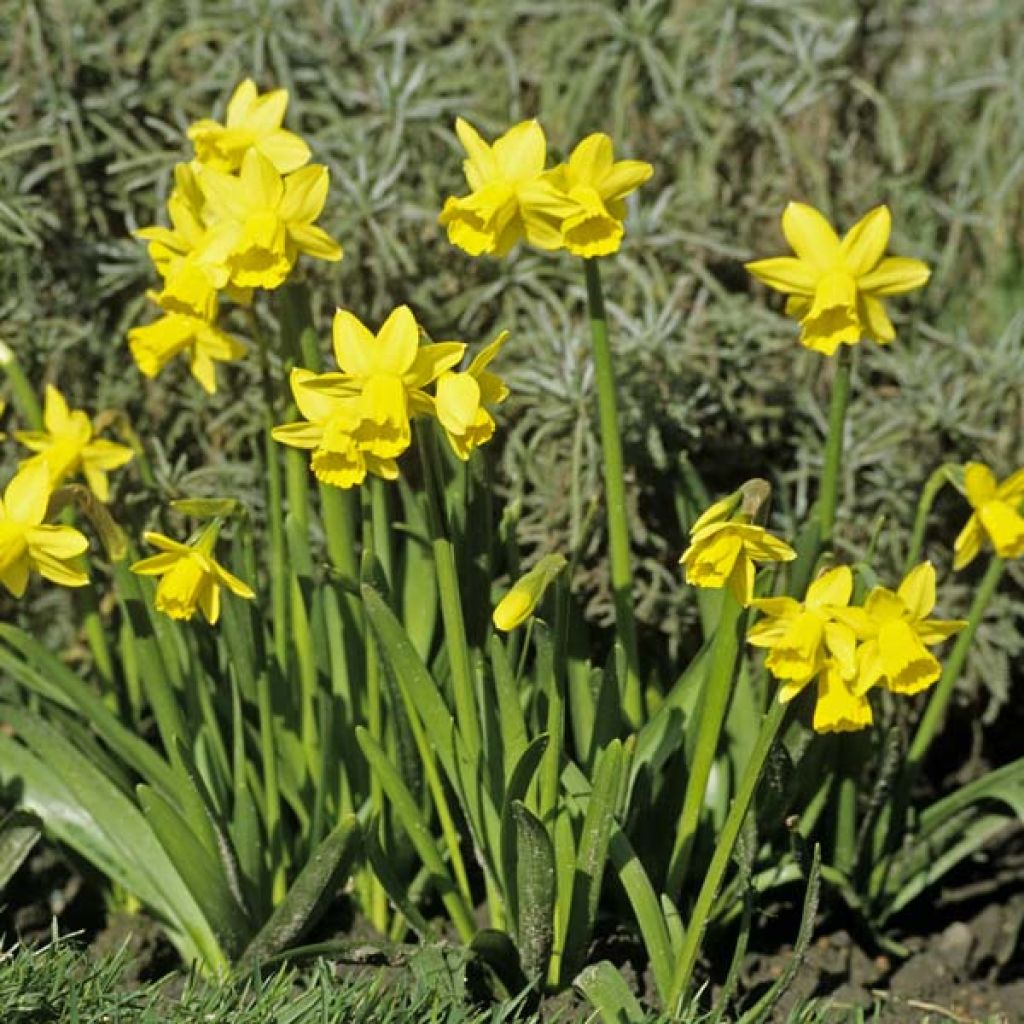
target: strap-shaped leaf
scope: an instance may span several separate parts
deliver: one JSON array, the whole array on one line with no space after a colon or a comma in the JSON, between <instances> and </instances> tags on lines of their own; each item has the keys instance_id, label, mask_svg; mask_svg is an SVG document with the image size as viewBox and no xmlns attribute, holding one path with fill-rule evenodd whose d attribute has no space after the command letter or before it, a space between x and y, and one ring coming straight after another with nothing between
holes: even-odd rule
<instances>
[{"instance_id":1,"label":"strap-shaped leaf","mask_svg":"<svg viewBox=\"0 0 1024 1024\"><path fill-rule=\"evenodd\" d=\"M21 786L20 801L43 821L48 834L66 844L113 881L122 886L168 923L169 936L187 960L201 958L212 971L226 968L225 956L199 907L136 805L68 744L64 737L50 726L19 709L4 706L3 713L27 747L0 732L0 781L18 780Z\"/></svg>"},{"instance_id":2,"label":"strap-shaped leaf","mask_svg":"<svg viewBox=\"0 0 1024 1024\"><path fill-rule=\"evenodd\" d=\"M506 906L512 925L513 934L518 934L518 890L515 883L517 854L517 830L513 814L513 804L524 800L548 744L547 734L541 734L526 748L512 772L505 794L501 823L501 867L502 885L506 901Z\"/></svg>"},{"instance_id":3,"label":"strap-shaped leaf","mask_svg":"<svg viewBox=\"0 0 1024 1024\"><path fill-rule=\"evenodd\" d=\"M552 951L554 934L553 924L555 897L555 875L554 850L546 828L520 800L511 803L511 818L514 831L514 854L511 865L518 908L517 939L523 971L530 981L545 977Z\"/></svg>"},{"instance_id":4,"label":"strap-shaped leaf","mask_svg":"<svg viewBox=\"0 0 1024 1024\"><path fill-rule=\"evenodd\" d=\"M604 1024L643 1024L648 1018L619 971L608 961L602 961L584 969L574 980L573 985L590 1003L597 1011Z\"/></svg>"},{"instance_id":5,"label":"strap-shaped leaf","mask_svg":"<svg viewBox=\"0 0 1024 1024\"><path fill-rule=\"evenodd\" d=\"M615 822L615 813L618 801L622 760L622 743L615 739L601 754L585 813L578 846L570 912L563 949L563 977L572 977L583 961L595 924L610 839Z\"/></svg>"},{"instance_id":6,"label":"strap-shaped leaf","mask_svg":"<svg viewBox=\"0 0 1024 1024\"><path fill-rule=\"evenodd\" d=\"M361 833L356 815L346 815L317 848L269 919L246 949L241 959L242 964L257 963L295 943L317 922L358 861L361 847Z\"/></svg>"},{"instance_id":7,"label":"strap-shaped leaf","mask_svg":"<svg viewBox=\"0 0 1024 1024\"><path fill-rule=\"evenodd\" d=\"M431 875L431 879L463 940L468 942L477 929L471 910L464 900L442 858L434 835L421 811L385 752L364 727L358 727L357 739L369 763L371 771L376 774L394 809L397 818L408 835L418 855Z\"/></svg>"},{"instance_id":8,"label":"strap-shaped leaf","mask_svg":"<svg viewBox=\"0 0 1024 1024\"><path fill-rule=\"evenodd\" d=\"M13 810L0 820L0 894L8 882L31 852L42 833L42 825L40 819L35 815L23 810Z\"/></svg>"},{"instance_id":9,"label":"strap-shaped leaf","mask_svg":"<svg viewBox=\"0 0 1024 1024\"><path fill-rule=\"evenodd\" d=\"M252 926L243 907L238 902L219 859L204 847L181 814L159 793L146 785L139 785L138 798L146 818L174 866L197 902L228 956L237 955L244 947L252 933Z\"/></svg>"},{"instance_id":10,"label":"strap-shaped leaf","mask_svg":"<svg viewBox=\"0 0 1024 1024\"><path fill-rule=\"evenodd\" d=\"M0 624L0 640L18 652L25 660L21 661L0 650L0 665L26 687L44 697L62 696L59 702L81 714L110 748L140 776L170 793L175 791L176 782L169 764L160 758L151 746L125 727L96 693L55 656L22 630L10 625Z\"/></svg>"}]
</instances>

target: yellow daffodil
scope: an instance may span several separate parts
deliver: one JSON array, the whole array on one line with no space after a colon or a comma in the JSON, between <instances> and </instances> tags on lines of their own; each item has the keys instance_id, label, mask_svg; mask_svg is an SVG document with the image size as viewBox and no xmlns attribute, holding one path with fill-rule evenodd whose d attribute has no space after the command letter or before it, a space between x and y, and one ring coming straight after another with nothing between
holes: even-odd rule
<instances>
[{"instance_id":1,"label":"yellow daffodil","mask_svg":"<svg viewBox=\"0 0 1024 1024\"><path fill-rule=\"evenodd\" d=\"M697 520L691 530L691 543L680 560L686 571L686 581L694 586L718 589L727 586L741 605L748 606L753 598L755 571L755 563L789 561L797 556L790 546L767 532L763 527L731 518L739 499L731 497L716 503Z\"/></svg>"},{"instance_id":2,"label":"yellow daffodil","mask_svg":"<svg viewBox=\"0 0 1024 1024\"><path fill-rule=\"evenodd\" d=\"M752 645L770 649L765 664L774 676L783 682L779 696L784 702L792 699L821 668L827 658L835 659L849 676L853 674L856 638L851 627L835 620L834 610L848 607L853 588L852 573L848 567L840 566L824 573L809 586L803 603L787 596L756 599L750 605L766 616L750 629L747 639Z\"/></svg>"},{"instance_id":3,"label":"yellow daffodil","mask_svg":"<svg viewBox=\"0 0 1024 1024\"><path fill-rule=\"evenodd\" d=\"M563 218L575 212L577 208L552 181L550 172L545 172L546 140L541 126L535 119L518 123L489 146L468 122L459 117L456 123L456 133L467 154L463 167L471 191L468 196L447 198L438 222L447 229L449 241L473 256L485 254L503 256L522 238L543 249L554 250L562 245L560 226Z\"/></svg>"},{"instance_id":4,"label":"yellow daffodil","mask_svg":"<svg viewBox=\"0 0 1024 1024\"><path fill-rule=\"evenodd\" d=\"M973 462L965 467L964 484L967 498L974 511L954 543L954 571L966 567L980 552L983 542L987 538L1000 558L1016 558L1024 555L1024 518L1020 511L1024 496L1024 469L1020 469L999 484L990 468L981 463Z\"/></svg>"},{"instance_id":5,"label":"yellow daffodil","mask_svg":"<svg viewBox=\"0 0 1024 1024\"><path fill-rule=\"evenodd\" d=\"M856 672L856 635L850 626L836 619L837 610L847 608L853 592L853 578L849 567L841 566L825 572L809 585L803 602L787 597L755 599L750 604L765 616L749 630L748 643L770 650L764 664L779 682L778 699L784 703L789 702L813 680L818 681L813 726L818 732L845 731L864 727L872 722L870 704L864 696L854 693L851 685Z\"/></svg>"},{"instance_id":6,"label":"yellow daffodil","mask_svg":"<svg viewBox=\"0 0 1024 1024\"><path fill-rule=\"evenodd\" d=\"M14 597L21 597L26 589L30 571L37 571L45 578L60 585L73 587L84 586L88 581L88 576L73 564L73 560L85 552L88 546L86 536L70 526L43 524L51 493L50 472L44 463L36 463L20 469L8 484L0 505L0 581Z\"/></svg>"},{"instance_id":7,"label":"yellow daffodil","mask_svg":"<svg viewBox=\"0 0 1024 1024\"><path fill-rule=\"evenodd\" d=\"M964 620L942 620L928 618L936 601L935 572L930 562L924 562L909 572L895 592L883 587L874 587L862 608L852 608L836 611L837 617L852 627L860 643L857 653L857 677L853 687L855 693L863 694L880 682L892 692L910 695L921 691L937 681L942 667L926 646L936 645L966 626Z\"/></svg>"},{"instance_id":8,"label":"yellow daffodil","mask_svg":"<svg viewBox=\"0 0 1024 1024\"><path fill-rule=\"evenodd\" d=\"M344 385L340 374L318 375L308 370L297 368L291 371L290 383L296 406L306 420L274 427L273 437L280 443L297 448L311 450L311 469L321 482L340 488L348 488L362 484L368 472L384 479L396 479L399 474L395 458L381 458L375 455L357 437L361 422L361 394L357 385ZM330 393L310 387L310 382L325 381L331 383Z\"/></svg>"},{"instance_id":9,"label":"yellow daffodil","mask_svg":"<svg viewBox=\"0 0 1024 1024\"><path fill-rule=\"evenodd\" d=\"M391 312L375 336L353 313L341 309L336 312L332 329L334 354L341 373L336 378L328 374L310 385L329 394L340 384L342 397L355 385L360 392L357 437L366 450L381 459L395 458L406 450L411 442L410 416L414 414L433 414L433 402L423 389L460 361L465 353L465 345L458 342L443 342L420 346L420 329L409 306L400 306Z\"/></svg>"},{"instance_id":10,"label":"yellow daffodil","mask_svg":"<svg viewBox=\"0 0 1024 1024\"><path fill-rule=\"evenodd\" d=\"M192 545L181 543L156 532L146 532L143 537L150 545L159 549L161 553L135 562L131 567L131 571L140 575L154 575L162 577L157 587L155 602L156 609L174 619L190 620L198 607L210 625L216 624L220 613L220 588L224 586L240 597L250 600L255 596L250 587L219 564L212 556L217 537L217 528L207 528Z\"/></svg>"},{"instance_id":11,"label":"yellow daffodil","mask_svg":"<svg viewBox=\"0 0 1024 1024\"><path fill-rule=\"evenodd\" d=\"M566 559L561 554L550 554L541 558L535 567L520 578L510 589L495 608L492 617L495 627L505 632L511 631L521 625L531 616L547 589L567 565Z\"/></svg>"},{"instance_id":12,"label":"yellow daffodil","mask_svg":"<svg viewBox=\"0 0 1024 1024\"><path fill-rule=\"evenodd\" d=\"M801 344L829 356L842 344L854 345L867 336L884 345L895 338L895 331L881 299L922 287L930 275L929 267L918 259L884 256L891 229L891 214L886 206L875 207L840 239L821 213L807 205L791 201L782 216L782 231L796 256L765 259L746 264L747 271L771 287L789 296L785 311L801 321Z\"/></svg>"},{"instance_id":13,"label":"yellow daffodil","mask_svg":"<svg viewBox=\"0 0 1024 1024\"><path fill-rule=\"evenodd\" d=\"M260 95L254 82L246 78L235 90L228 104L225 125L210 119L203 119L191 125L187 133L195 148L196 158L200 163L217 171L232 172L239 168L246 153L252 148L269 160L281 174L289 173L305 165L310 159L310 149L301 138L281 127L290 97L286 89L277 89Z\"/></svg>"},{"instance_id":14,"label":"yellow daffodil","mask_svg":"<svg viewBox=\"0 0 1024 1024\"><path fill-rule=\"evenodd\" d=\"M395 460L411 445L411 416L435 414L434 401L423 389L462 360L466 345L454 341L420 345L420 329L410 309L403 305L392 312L375 335L350 312L338 309L333 322L334 353L341 372L316 375L304 370L292 374L291 383L297 406L308 422L282 425L273 432L280 443L313 450L311 466L320 480L343 488L361 483L367 472L392 480L398 475Z\"/></svg>"},{"instance_id":15,"label":"yellow daffodil","mask_svg":"<svg viewBox=\"0 0 1024 1024\"><path fill-rule=\"evenodd\" d=\"M613 141L606 134L596 133L587 137L577 145L567 162L555 168L551 179L566 195L575 208L561 220L561 233L564 246L572 253L587 258L610 254L618 251L624 232L624 221L626 213L625 197L649 179L654 170L649 163L633 160L614 161Z\"/></svg>"},{"instance_id":16,"label":"yellow daffodil","mask_svg":"<svg viewBox=\"0 0 1024 1024\"><path fill-rule=\"evenodd\" d=\"M870 726L874 720L870 703L865 695L856 691L852 680L846 677L839 663L834 660L826 660L817 676L817 694L812 723L814 730L820 733L856 731Z\"/></svg>"},{"instance_id":17,"label":"yellow daffodil","mask_svg":"<svg viewBox=\"0 0 1024 1024\"><path fill-rule=\"evenodd\" d=\"M175 168L175 187L167 203L170 227L152 226L135 231L135 237L148 242L148 253L165 283L161 298L190 308L200 314L213 300L217 291L226 287L229 280L227 238L210 231L203 217L204 200L194 170L183 163Z\"/></svg>"},{"instance_id":18,"label":"yellow daffodil","mask_svg":"<svg viewBox=\"0 0 1024 1024\"><path fill-rule=\"evenodd\" d=\"M70 410L65 399L55 387L48 386L45 393L44 412L44 431L20 431L15 435L18 441L38 454L24 462L26 466L41 462L48 468L52 487L78 472L83 474L90 489L100 501L107 501L109 496L107 472L120 467L132 460L133 453L130 447L94 436L94 427L87 414L80 410Z\"/></svg>"},{"instance_id":19,"label":"yellow daffodil","mask_svg":"<svg viewBox=\"0 0 1024 1024\"><path fill-rule=\"evenodd\" d=\"M150 379L156 377L171 359L182 353L187 357L193 375L208 394L216 393L216 376L215 363L239 359L246 353L245 345L237 338L215 326L217 307L215 298L211 298L202 314L198 314L186 305L180 305L163 300L164 315L153 323L132 329L128 336L132 354L141 372Z\"/></svg>"},{"instance_id":20,"label":"yellow daffodil","mask_svg":"<svg viewBox=\"0 0 1024 1024\"><path fill-rule=\"evenodd\" d=\"M321 213L327 198L329 179L327 168L320 165L304 167L283 178L268 159L253 148L245 153L238 177L207 168L199 177L200 187L207 202L207 214L214 223L211 246L217 251L226 253L226 263L232 284L244 288L276 288L288 277L300 252L328 261L341 260L342 248L313 222Z\"/></svg>"},{"instance_id":21,"label":"yellow daffodil","mask_svg":"<svg viewBox=\"0 0 1024 1024\"><path fill-rule=\"evenodd\" d=\"M462 372L444 372L436 383L435 406L436 415L456 456L465 462L474 448L488 441L494 434L495 422L488 408L504 401L509 392L503 380L487 368L500 351L508 336L508 331L502 333L474 357L467 370Z\"/></svg>"}]
</instances>

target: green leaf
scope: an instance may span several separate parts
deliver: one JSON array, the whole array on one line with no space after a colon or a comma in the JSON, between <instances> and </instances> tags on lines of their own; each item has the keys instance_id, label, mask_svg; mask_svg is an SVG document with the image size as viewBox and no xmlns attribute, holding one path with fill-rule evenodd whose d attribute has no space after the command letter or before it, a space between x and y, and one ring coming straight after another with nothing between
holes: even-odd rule
<instances>
[{"instance_id":1,"label":"green leaf","mask_svg":"<svg viewBox=\"0 0 1024 1024\"><path fill-rule=\"evenodd\" d=\"M648 1017L618 970L608 961L602 961L583 969L574 980L573 985L590 1003L597 1011L604 1024L644 1024Z\"/></svg>"},{"instance_id":2,"label":"green leaf","mask_svg":"<svg viewBox=\"0 0 1024 1024\"><path fill-rule=\"evenodd\" d=\"M802 963L813 934L819 900L821 875L821 849L816 843L807 879L807 884L798 933L791 956L782 973L760 1000L741 1017L738 1024L753 1024L767 1019L775 1006L792 982L796 972Z\"/></svg>"},{"instance_id":3,"label":"green leaf","mask_svg":"<svg viewBox=\"0 0 1024 1024\"><path fill-rule=\"evenodd\" d=\"M346 815L317 848L267 922L247 947L241 959L242 965L255 964L293 944L314 926L353 869L360 855L361 832L355 815Z\"/></svg>"},{"instance_id":4,"label":"green leaf","mask_svg":"<svg viewBox=\"0 0 1024 1024\"><path fill-rule=\"evenodd\" d=\"M41 821L35 814L21 810L14 810L5 815L0 821L0 893L2 893L8 882L31 852L42 833Z\"/></svg>"},{"instance_id":5,"label":"green leaf","mask_svg":"<svg viewBox=\"0 0 1024 1024\"><path fill-rule=\"evenodd\" d=\"M133 802L98 771L91 762L72 747L62 735L46 723L20 710L6 705L2 712L26 747L0 732L0 782L19 781L21 803L40 817L49 835L67 844L103 874L126 889L168 923L170 936L187 960L200 957L212 971L227 967L224 955L202 912L150 827Z\"/></svg>"},{"instance_id":6,"label":"green leaf","mask_svg":"<svg viewBox=\"0 0 1024 1024\"><path fill-rule=\"evenodd\" d=\"M421 811L385 752L364 727L358 727L356 731L357 739L370 765L393 806L397 818L408 835L421 860L430 873L431 879L463 940L468 943L476 929L471 910L465 902L443 860L433 834Z\"/></svg>"},{"instance_id":7,"label":"green leaf","mask_svg":"<svg viewBox=\"0 0 1024 1024\"><path fill-rule=\"evenodd\" d=\"M497 700L497 714L501 734L505 779L509 778L527 745L527 732L520 697L520 693L503 641L493 633L489 641L489 649L495 695Z\"/></svg>"},{"instance_id":8,"label":"green leaf","mask_svg":"<svg viewBox=\"0 0 1024 1024\"><path fill-rule=\"evenodd\" d=\"M515 870L517 854L517 830L513 813L513 804L524 800L548 744L547 734L541 734L526 748L512 772L505 794L501 822L501 871L502 885L513 930L516 931L518 919L518 891L515 881Z\"/></svg>"},{"instance_id":9,"label":"green leaf","mask_svg":"<svg viewBox=\"0 0 1024 1024\"><path fill-rule=\"evenodd\" d=\"M572 976L583 962L595 925L611 834L614 827L622 761L622 743L615 739L601 755L585 812L577 852L571 907L563 947L563 976Z\"/></svg>"},{"instance_id":10,"label":"green leaf","mask_svg":"<svg viewBox=\"0 0 1024 1024\"><path fill-rule=\"evenodd\" d=\"M511 803L511 817L514 830L514 863L510 865L517 897L518 917L516 924L516 935L523 971L530 980L542 978L546 972L553 945L553 921L555 898L555 880L554 851L549 835L541 822L519 800Z\"/></svg>"},{"instance_id":11,"label":"green leaf","mask_svg":"<svg viewBox=\"0 0 1024 1024\"><path fill-rule=\"evenodd\" d=\"M178 873L193 896L228 955L233 957L243 949L252 932L252 926L244 909L238 902L221 862L203 846L185 819L160 793L145 785L140 785L137 790L140 803L146 818Z\"/></svg>"},{"instance_id":12,"label":"green leaf","mask_svg":"<svg viewBox=\"0 0 1024 1024\"><path fill-rule=\"evenodd\" d=\"M421 940L434 940L434 931L410 897L411 887L401 881L395 871L392 861L383 850L377 837L379 822L372 818L363 833L363 850L375 879L383 888L391 903Z\"/></svg>"},{"instance_id":13,"label":"green leaf","mask_svg":"<svg viewBox=\"0 0 1024 1024\"><path fill-rule=\"evenodd\" d=\"M146 780L170 793L175 791L177 782L170 766L143 740L125 727L99 696L62 662L25 632L11 625L0 624L0 639L19 653L26 661L11 658L0 648L0 666L8 670L22 685L44 697L79 712L117 756Z\"/></svg>"},{"instance_id":14,"label":"green leaf","mask_svg":"<svg viewBox=\"0 0 1024 1024\"><path fill-rule=\"evenodd\" d=\"M522 968L518 951L509 934L496 929L486 928L477 932L470 944L470 949L494 974L504 991L496 994L506 1000L513 998L526 989L529 984Z\"/></svg>"}]
</instances>

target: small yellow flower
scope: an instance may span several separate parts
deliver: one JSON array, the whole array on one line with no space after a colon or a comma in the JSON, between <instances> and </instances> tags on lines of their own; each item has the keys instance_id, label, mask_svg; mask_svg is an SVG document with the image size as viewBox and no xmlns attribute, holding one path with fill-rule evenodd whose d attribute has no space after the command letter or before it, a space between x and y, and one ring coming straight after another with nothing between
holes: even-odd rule
<instances>
[{"instance_id":1,"label":"small yellow flower","mask_svg":"<svg viewBox=\"0 0 1024 1024\"><path fill-rule=\"evenodd\" d=\"M48 386L45 393L44 412L44 431L20 431L15 434L18 441L38 454L22 463L27 466L40 462L46 465L50 473L51 486L55 487L63 480L81 471L90 489L101 502L109 499L107 472L127 464L134 456L130 447L95 437L93 425L85 411L70 410L65 399L55 387Z\"/></svg>"},{"instance_id":2,"label":"small yellow flower","mask_svg":"<svg viewBox=\"0 0 1024 1024\"><path fill-rule=\"evenodd\" d=\"M381 458L373 454L358 438L361 421L361 394L357 385L345 384L341 374L317 375L306 369L294 368L290 376L290 385L298 410L306 420L274 427L273 436L277 442L296 448L311 450L311 467L317 479L324 483L344 489L362 484L368 472L389 481L398 478L398 467L394 458ZM331 392L325 392L309 385L318 382L331 384Z\"/></svg>"},{"instance_id":3,"label":"small yellow flower","mask_svg":"<svg viewBox=\"0 0 1024 1024\"><path fill-rule=\"evenodd\" d=\"M74 565L72 561L86 551L89 543L83 534L69 526L43 524L51 493L50 472L44 463L38 463L21 468L8 484L0 505L0 581L14 597L20 598L26 590L30 571L37 571L45 578L62 586L77 587L88 583L88 576Z\"/></svg>"},{"instance_id":4,"label":"small yellow flower","mask_svg":"<svg viewBox=\"0 0 1024 1024\"><path fill-rule=\"evenodd\" d=\"M211 119L203 119L191 125L187 133L195 148L196 158L201 164L219 171L230 172L238 170L247 151L254 149L271 162L281 174L289 173L305 165L310 160L310 150L301 138L281 127L290 97L286 90L278 88L260 96L252 79L245 79L235 90L228 104L225 126Z\"/></svg>"},{"instance_id":5,"label":"small yellow flower","mask_svg":"<svg viewBox=\"0 0 1024 1024\"><path fill-rule=\"evenodd\" d=\"M199 184L207 203L206 212L212 223L210 245L216 253L223 252L232 284L242 288L276 288L288 277L300 252L331 262L342 259L342 247L313 223L322 211L327 197L329 178L327 167L312 164L282 178L272 163L254 148L245 152L238 177L208 168L199 176Z\"/></svg>"},{"instance_id":6,"label":"small yellow flower","mask_svg":"<svg viewBox=\"0 0 1024 1024\"><path fill-rule=\"evenodd\" d=\"M840 566L825 572L809 585L803 603L787 596L754 599L750 605L766 616L750 629L747 639L752 645L770 649L764 665L783 683L779 695L780 701L789 701L821 670L826 659L834 659L849 676L854 672L856 639L852 628L835 620L835 609L848 607L853 589L852 573L848 567Z\"/></svg>"},{"instance_id":7,"label":"small yellow flower","mask_svg":"<svg viewBox=\"0 0 1024 1024\"><path fill-rule=\"evenodd\" d=\"M801 344L829 356L842 344L852 345L869 336L883 345L895 339L895 331L881 299L922 287L930 275L929 267L918 259L884 256L891 229L891 214L886 206L875 207L840 239L821 213L807 205L791 201L782 216L782 231L797 256L765 259L745 264L749 272L771 287L789 296L785 311L801 321Z\"/></svg>"},{"instance_id":8,"label":"small yellow flower","mask_svg":"<svg viewBox=\"0 0 1024 1024\"><path fill-rule=\"evenodd\" d=\"M613 141L606 134L596 133L587 137L577 145L567 162L555 168L551 179L568 197L576 209L562 219L561 232L564 245L571 253L587 258L611 254L618 250L623 236L626 212L625 197L649 179L654 170L649 163L633 160L614 161Z\"/></svg>"},{"instance_id":9,"label":"small yellow flower","mask_svg":"<svg viewBox=\"0 0 1024 1024\"><path fill-rule=\"evenodd\" d=\"M974 511L954 543L954 571L966 567L980 552L983 542L987 538L1000 558L1017 558L1024 554L1024 518L1019 511L1024 497L1024 469L1019 470L999 484L992 471L982 463L972 462L965 467L964 482L967 498Z\"/></svg>"},{"instance_id":10,"label":"small yellow flower","mask_svg":"<svg viewBox=\"0 0 1024 1024\"><path fill-rule=\"evenodd\" d=\"M835 611L836 617L850 626L861 642L857 652L857 677L853 686L854 693L862 695L880 682L892 692L908 695L917 693L935 683L941 674L941 665L927 647L940 643L966 626L965 620L941 620L928 618L936 601L935 570L929 562L924 562L909 572L895 593L885 587L874 587L862 607Z\"/></svg>"},{"instance_id":11,"label":"small yellow flower","mask_svg":"<svg viewBox=\"0 0 1024 1024\"><path fill-rule=\"evenodd\" d=\"M521 625L531 616L547 589L567 565L566 559L561 554L550 554L541 558L535 566L515 583L495 608L492 617L495 627L505 632L511 631Z\"/></svg>"},{"instance_id":12,"label":"small yellow flower","mask_svg":"<svg viewBox=\"0 0 1024 1024\"><path fill-rule=\"evenodd\" d=\"M216 393L216 376L215 363L236 360L245 355L246 347L239 339L216 326L217 305L215 298L211 298L203 312L199 315L187 305L179 305L164 299L160 303L165 312L161 318L152 323L131 329L128 336L131 352L141 372L150 379L156 377L168 363L180 353L187 357L192 374L208 394Z\"/></svg>"},{"instance_id":13,"label":"small yellow flower","mask_svg":"<svg viewBox=\"0 0 1024 1024\"><path fill-rule=\"evenodd\" d=\"M471 450L491 439L495 430L495 422L487 407L500 404L507 398L509 391L503 380L487 368L500 351L508 336L506 330L476 355L465 372L448 371L442 374L436 383L435 406L436 415L456 456L463 461L468 460Z\"/></svg>"},{"instance_id":14,"label":"small yellow flower","mask_svg":"<svg viewBox=\"0 0 1024 1024\"><path fill-rule=\"evenodd\" d=\"M468 196L447 198L438 222L447 228L449 241L473 256L485 254L503 256L518 242L525 238L529 243L549 251L562 246L561 221L577 209L554 183L549 172L545 172L546 142L543 130L536 120L524 121L514 126L490 146L463 118L456 121L456 132L468 156L462 165L471 191Z\"/></svg>"},{"instance_id":15,"label":"small yellow flower","mask_svg":"<svg viewBox=\"0 0 1024 1024\"><path fill-rule=\"evenodd\" d=\"M870 703L865 695L856 691L850 679L845 676L840 665L834 660L827 660L817 676L817 696L812 723L814 730L820 733L857 731L871 725L874 720Z\"/></svg>"},{"instance_id":16,"label":"small yellow flower","mask_svg":"<svg viewBox=\"0 0 1024 1024\"><path fill-rule=\"evenodd\" d=\"M680 560L686 570L686 581L691 585L715 589L728 586L737 601L746 608L753 599L755 563L789 561L796 558L796 551L758 525L730 519L739 499L729 498L717 503L698 519L691 531L691 543Z\"/></svg>"},{"instance_id":17,"label":"small yellow flower","mask_svg":"<svg viewBox=\"0 0 1024 1024\"><path fill-rule=\"evenodd\" d=\"M143 537L150 545L159 549L161 553L138 561L131 566L131 571L141 575L154 575L162 577L157 587L155 602L156 609L174 619L190 620L198 607L210 625L216 624L220 613L220 587L224 586L240 597L250 600L255 596L250 587L219 564L212 556L217 537L217 528L206 528L193 545L181 543L156 532L146 532Z\"/></svg>"},{"instance_id":18,"label":"small yellow flower","mask_svg":"<svg viewBox=\"0 0 1024 1024\"><path fill-rule=\"evenodd\" d=\"M153 226L135 231L135 237L148 242L148 253L165 284L159 299L189 307L200 316L213 300L217 291L226 287L229 282L227 239L210 231L203 214L204 201L194 170L187 165L179 164L175 169L175 186L167 205L171 227Z\"/></svg>"}]
</instances>

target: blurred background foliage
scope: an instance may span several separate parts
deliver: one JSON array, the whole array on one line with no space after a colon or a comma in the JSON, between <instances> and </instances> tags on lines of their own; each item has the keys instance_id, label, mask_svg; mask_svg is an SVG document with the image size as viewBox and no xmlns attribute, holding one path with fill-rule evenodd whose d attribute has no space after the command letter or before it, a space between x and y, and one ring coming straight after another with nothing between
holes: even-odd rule
<instances>
[{"instance_id":1,"label":"blurred background foliage","mask_svg":"<svg viewBox=\"0 0 1024 1024\"><path fill-rule=\"evenodd\" d=\"M248 457L259 427L254 364L232 369L212 402L177 367L150 384L131 365L125 331L146 317L144 292L155 280L133 230L161 218L174 162L189 158L186 123L216 113L242 77L290 89L289 126L305 135L333 178L324 225L346 248L342 264L306 266L325 342L332 308L342 304L370 322L408 301L434 337L486 341L502 326L514 333L502 359L515 395L505 411L497 477L504 493L521 501L520 541L529 552L563 549L583 535L587 551L576 583L596 621L611 620L600 518L584 515L599 494L599 454L580 269L571 258L523 251L504 261L472 260L449 245L435 221L444 195L464 191L453 120L462 114L491 136L523 117L539 116L558 158L589 130L610 131L620 155L650 160L656 176L634 199L624 251L606 267L635 515L636 590L644 629L667 636L671 653L686 648L694 610L676 564L685 536L675 511L685 458L718 494L757 474L776 482L775 525L791 532L813 502L831 363L801 349L779 302L746 277L741 261L784 252L778 217L791 197L810 201L844 227L880 201L894 210L893 252L925 258L935 269L926 290L895 303L898 342L859 351L839 529L848 556L857 558L878 528L877 569L891 580L899 571L920 486L940 461L981 457L1003 474L1024 462L1024 45L1018 0L439 0L0 0L0 339L17 352L35 382L56 381L81 407L127 409L147 445L167 496L238 493L258 508L261 490ZM982 629L961 699L972 723L993 718L1007 698L1024 608L1019 566ZM972 577L949 578L949 547L968 509L949 492L937 504L927 551L940 567L945 615L965 609ZM141 523L149 502L129 472L120 481L119 514ZM5 478L16 455L7 441Z\"/></svg>"}]
</instances>

